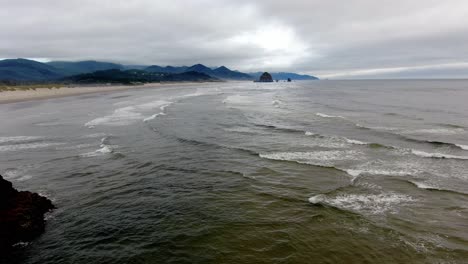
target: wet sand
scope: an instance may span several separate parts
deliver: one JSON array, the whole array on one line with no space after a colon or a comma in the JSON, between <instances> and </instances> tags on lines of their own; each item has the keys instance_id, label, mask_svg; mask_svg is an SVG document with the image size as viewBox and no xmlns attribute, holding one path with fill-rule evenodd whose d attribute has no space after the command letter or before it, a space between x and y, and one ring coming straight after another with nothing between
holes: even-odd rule
<instances>
[{"instance_id":1,"label":"wet sand","mask_svg":"<svg viewBox=\"0 0 468 264\"><path fill-rule=\"evenodd\" d=\"M175 82L171 83L154 83L139 85L124 85L80 86L71 86L52 88L41 88L25 90L18 89L14 91L4 91L0 92L0 104L19 102L25 101L47 99L70 96L95 93L101 93L134 89L149 88L158 88L172 86L176 85L180 86L201 84L198 82Z\"/></svg>"}]
</instances>

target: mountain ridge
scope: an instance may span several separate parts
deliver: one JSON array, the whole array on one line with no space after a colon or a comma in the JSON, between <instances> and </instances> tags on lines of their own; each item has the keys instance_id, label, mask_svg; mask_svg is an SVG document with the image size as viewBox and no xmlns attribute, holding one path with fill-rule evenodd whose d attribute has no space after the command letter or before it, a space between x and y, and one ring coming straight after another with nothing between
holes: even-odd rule
<instances>
[{"instance_id":1,"label":"mountain ridge","mask_svg":"<svg viewBox=\"0 0 468 264\"><path fill-rule=\"evenodd\" d=\"M227 67L223 66L213 69L202 64L196 64L189 67L187 66L181 66L177 67L171 66L167 66L163 67L158 65L154 65L150 66L145 69L147 71L154 72L177 73L185 72L190 71L200 72L220 79L233 80L254 80L254 77L248 74L236 71L231 70Z\"/></svg>"},{"instance_id":2,"label":"mountain ridge","mask_svg":"<svg viewBox=\"0 0 468 264\"><path fill-rule=\"evenodd\" d=\"M197 64L190 66L164 66L152 65L148 66L140 65L127 65L115 63L91 60L79 61L53 61L44 63L33 60L18 58L20 59L10 59L0 60L0 81L7 81L34 82L60 80L68 77L100 71L113 70L117 69L122 71L131 70L138 70L150 73L181 74L187 72L195 72L202 73L217 79L226 80L257 80L261 73L253 73L249 74L234 70L232 70L225 66L211 68L201 64ZM279 72L281 73L272 73L273 79L285 79L290 78L294 80L313 80L318 78L308 75L302 75L291 73Z\"/></svg>"}]
</instances>

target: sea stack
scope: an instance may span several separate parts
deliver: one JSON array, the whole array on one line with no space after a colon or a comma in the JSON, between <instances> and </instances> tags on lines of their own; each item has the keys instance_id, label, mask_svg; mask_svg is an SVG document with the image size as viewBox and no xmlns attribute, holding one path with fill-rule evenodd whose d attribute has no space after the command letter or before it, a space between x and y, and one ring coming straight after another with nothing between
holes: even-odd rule
<instances>
[{"instance_id":1,"label":"sea stack","mask_svg":"<svg viewBox=\"0 0 468 264\"><path fill-rule=\"evenodd\" d=\"M6 249L17 243L30 241L44 231L45 225L44 214L55 208L50 200L36 193L32 193L28 191L18 191L12 187L12 183L6 180L0 175L0 252L6 252Z\"/></svg>"},{"instance_id":2,"label":"sea stack","mask_svg":"<svg viewBox=\"0 0 468 264\"><path fill-rule=\"evenodd\" d=\"M258 81L259 82L273 82L273 80L272 75L267 72L264 72L260 77Z\"/></svg>"}]
</instances>

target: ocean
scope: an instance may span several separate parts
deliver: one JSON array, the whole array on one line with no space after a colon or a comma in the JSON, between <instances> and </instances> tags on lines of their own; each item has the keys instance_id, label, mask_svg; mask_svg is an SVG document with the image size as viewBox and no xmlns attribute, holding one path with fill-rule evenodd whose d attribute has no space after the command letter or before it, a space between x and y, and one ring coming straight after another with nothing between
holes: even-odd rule
<instances>
[{"instance_id":1,"label":"ocean","mask_svg":"<svg viewBox=\"0 0 468 264\"><path fill-rule=\"evenodd\" d=\"M59 209L47 215L47 231L34 241L17 245L8 260L12 263L466 263L468 259L468 80L370 80L366 81L308 81L268 83L239 82L211 83L142 89L6 104L0 105L0 173L18 189L37 192L50 198Z\"/></svg>"}]
</instances>

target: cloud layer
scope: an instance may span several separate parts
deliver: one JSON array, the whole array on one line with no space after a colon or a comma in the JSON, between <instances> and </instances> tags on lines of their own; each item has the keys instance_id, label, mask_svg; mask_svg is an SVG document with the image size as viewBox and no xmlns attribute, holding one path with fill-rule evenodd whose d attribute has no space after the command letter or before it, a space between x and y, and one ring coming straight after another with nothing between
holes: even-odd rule
<instances>
[{"instance_id":1,"label":"cloud layer","mask_svg":"<svg viewBox=\"0 0 468 264\"><path fill-rule=\"evenodd\" d=\"M187 65L200 62L212 66L224 65L242 70L286 70L313 74L326 78L460 78L468 76L468 2L460 0L436 1L432 0L394 1L354 0L346 1L292 0L288 1L264 0L257 1L197 0L175 0L171 1L149 0L130 0L124 1L92 0L0 0L0 9L2 40L0 44L0 58L47 58L53 60L73 60L92 59L134 64Z\"/></svg>"}]
</instances>

